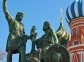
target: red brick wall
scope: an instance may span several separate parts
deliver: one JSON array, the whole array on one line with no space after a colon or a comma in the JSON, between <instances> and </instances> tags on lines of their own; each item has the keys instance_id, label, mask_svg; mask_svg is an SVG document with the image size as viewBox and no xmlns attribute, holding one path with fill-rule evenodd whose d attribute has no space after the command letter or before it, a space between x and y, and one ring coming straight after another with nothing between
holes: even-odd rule
<instances>
[{"instance_id":1,"label":"red brick wall","mask_svg":"<svg viewBox=\"0 0 84 62\"><path fill-rule=\"evenodd\" d=\"M67 50L69 51L70 57L70 62L84 62L84 17L81 17L71 20L70 24L71 32L71 37L67 44Z\"/></svg>"}]
</instances>

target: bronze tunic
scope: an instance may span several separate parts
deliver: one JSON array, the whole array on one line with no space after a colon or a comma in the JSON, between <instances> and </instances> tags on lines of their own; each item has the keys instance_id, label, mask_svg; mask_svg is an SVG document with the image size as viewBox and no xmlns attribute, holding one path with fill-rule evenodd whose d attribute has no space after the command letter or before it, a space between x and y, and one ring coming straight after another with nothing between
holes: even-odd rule
<instances>
[{"instance_id":1,"label":"bronze tunic","mask_svg":"<svg viewBox=\"0 0 84 62\"><path fill-rule=\"evenodd\" d=\"M13 50L18 49L21 44L22 40L23 32L24 28L22 24L19 22L15 20L14 20L10 22L9 25L9 32L10 32L8 36L7 42L6 51L11 50Z\"/></svg>"}]
</instances>

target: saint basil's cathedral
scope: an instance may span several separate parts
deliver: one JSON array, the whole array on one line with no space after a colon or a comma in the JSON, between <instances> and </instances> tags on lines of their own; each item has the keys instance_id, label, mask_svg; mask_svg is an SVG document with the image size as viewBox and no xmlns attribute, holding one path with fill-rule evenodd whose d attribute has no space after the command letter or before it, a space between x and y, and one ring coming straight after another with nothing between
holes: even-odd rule
<instances>
[{"instance_id":1,"label":"saint basil's cathedral","mask_svg":"<svg viewBox=\"0 0 84 62\"><path fill-rule=\"evenodd\" d=\"M69 5L66 11L66 19L71 29L71 34L70 38L67 43L66 45L68 45L66 47L69 53L70 57L70 62L84 62L84 0L78 0L74 1L70 6Z\"/></svg>"}]
</instances>

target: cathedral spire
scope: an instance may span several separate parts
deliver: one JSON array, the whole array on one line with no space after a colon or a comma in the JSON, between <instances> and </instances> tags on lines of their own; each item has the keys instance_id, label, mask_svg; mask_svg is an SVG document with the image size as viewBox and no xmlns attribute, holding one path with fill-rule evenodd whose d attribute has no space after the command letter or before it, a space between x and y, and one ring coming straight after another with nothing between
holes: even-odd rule
<instances>
[{"instance_id":1,"label":"cathedral spire","mask_svg":"<svg viewBox=\"0 0 84 62\"><path fill-rule=\"evenodd\" d=\"M78 0L77 0L75 1L80 1Z\"/></svg>"},{"instance_id":2,"label":"cathedral spire","mask_svg":"<svg viewBox=\"0 0 84 62\"><path fill-rule=\"evenodd\" d=\"M75 0L78 1L84 1L82 0Z\"/></svg>"},{"instance_id":3,"label":"cathedral spire","mask_svg":"<svg viewBox=\"0 0 84 62\"><path fill-rule=\"evenodd\" d=\"M60 12L60 25L64 26L63 25L63 19L64 21L63 16L63 9L61 7Z\"/></svg>"},{"instance_id":4,"label":"cathedral spire","mask_svg":"<svg viewBox=\"0 0 84 62\"><path fill-rule=\"evenodd\" d=\"M61 7L60 12L60 18L59 22L60 20L60 25L57 31L58 32L62 30L63 28L64 30L63 25L63 11Z\"/></svg>"}]
</instances>

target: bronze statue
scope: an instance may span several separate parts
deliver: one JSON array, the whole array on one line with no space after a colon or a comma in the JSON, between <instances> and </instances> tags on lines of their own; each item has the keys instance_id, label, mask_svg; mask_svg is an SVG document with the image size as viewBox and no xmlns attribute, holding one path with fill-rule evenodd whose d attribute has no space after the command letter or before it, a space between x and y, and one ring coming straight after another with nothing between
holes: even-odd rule
<instances>
[{"instance_id":1,"label":"bronze statue","mask_svg":"<svg viewBox=\"0 0 84 62\"><path fill-rule=\"evenodd\" d=\"M42 37L36 40L37 50L39 48L43 48L49 46L51 46L57 43L58 43L58 39L54 31L51 27L49 22L47 20L45 23L44 21L43 30L45 33Z\"/></svg>"},{"instance_id":2,"label":"bronze statue","mask_svg":"<svg viewBox=\"0 0 84 62\"><path fill-rule=\"evenodd\" d=\"M32 44L31 52L35 51L35 42L37 33L35 32L36 28L37 27L33 26L30 32L30 33Z\"/></svg>"},{"instance_id":3,"label":"bronze statue","mask_svg":"<svg viewBox=\"0 0 84 62\"><path fill-rule=\"evenodd\" d=\"M45 21L43 27L43 31L45 32L45 36L46 34L49 38L49 35L52 39L53 37L53 40L54 44L58 43L58 39L56 34L55 33L55 32L51 27L49 22L47 21Z\"/></svg>"},{"instance_id":4,"label":"bronze statue","mask_svg":"<svg viewBox=\"0 0 84 62\"><path fill-rule=\"evenodd\" d=\"M18 12L15 19L10 15L8 11L6 6L7 0L3 0L3 11L7 20L9 27L9 35L7 41L6 50L8 54L7 57L7 62L12 62L12 54L20 53L19 54L19 62L26 62L26 58L25 60L26 56L25 58L26 43L27 39L30 39L30 37L26 35L25 34L24 30L24 26L21 22L24 14L22 12Z\"/></svg>"},{"instance_id":5,"label":"bronze statue","mask_svg":"<svg viewBox=\"0 0 84 62\"><path fill-rule=\"evenodd\" d=\"M59 44L57 35L56 34L52 28L51 27L49 22L48 21L44 22L43 29L43 31L46 33L40 38L35 40L35 36L34 38L34 47L36 44L37 48L37 50L35 50L35 47L34 48L33 52L26 54L26 57L27 61L33 62L31 61L35 62L35 60L34 60L36 57L37 61L36 62L40 62L38 61L43 62L69 62L69 54L67 50L66 50L64 46L63 48L63 46ZM35 33L35 31L31 31L33 30L30 31Z\"/></svg>"},{"instance_id":6,"label":"bronze statue","mask_svg":"<svg viewBox=\"0 0 84 62\"><path fill-rule=\"evenodd\" d=\"M49 22L47 21L44 22L43 28L44 34L41 38L37 39L36 38L37 33L35 32L36 28L37 27L33 26L30 32L30 36L26 35L24 30L24 26L21 22L24 15L22 12L18 12L15 19L9 14L9 11L8 11L6 6L7 0L3 0L3 11L5 15L5 17L7 20L9 27L9 35L7 41L6 50L8 54L7 55L7 62L12 62L12 54L20 53L19 54L19 62L60 62L64 61L65 62L69 62L69 55L67 51L62 45L64 45L66 44L61 42L63 41L67 41L68 38L66 34L65 36L64 33L65 33L63 29L62 31L62 27L61 24L57 32L57 33L52 29ZM32 43L32 47L31 52L27 54L25 53L26 51L26 43L27 39L31 39ZM35 45L37 48L37 50L35 50ZM64 35L63 37L60 36ZM60 34L61 33L63 34Z\"/></svg>"},{"instance_id":7,"label":"bronze statue","mask_svg":"<svg viewBox=\"0 0 84 62\"><path fill-rule=\"evenodd\" d=\"M47 21L45 21L43 26L43 30L45 33L43 36L35 41L34 42L37 47L38 50L37 55L36 53L34 53L35 51L33 51L33 53L31 53L31 55L34 55L33 57L35 56L36 57L42 62L44 62L44 57L45 57L45 54L48 49L50 46L53 46L53 45L58 43L58 39L53 29L51 28L50 23ZM34 54L33 54L34 53ZM36 55L35 54L36 54Z\"/></svg>"}]
</instances>

